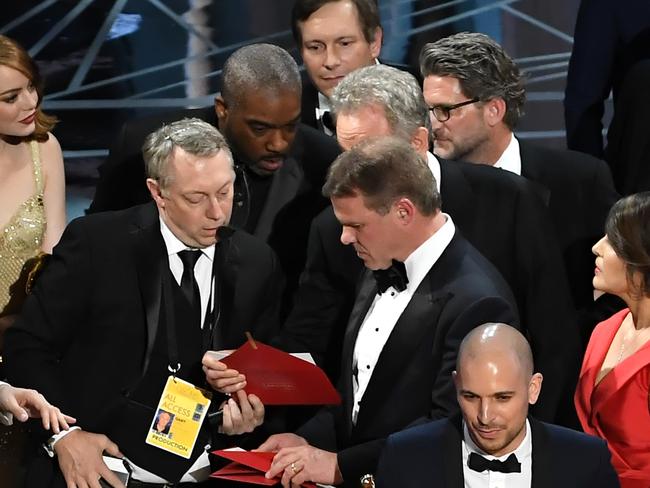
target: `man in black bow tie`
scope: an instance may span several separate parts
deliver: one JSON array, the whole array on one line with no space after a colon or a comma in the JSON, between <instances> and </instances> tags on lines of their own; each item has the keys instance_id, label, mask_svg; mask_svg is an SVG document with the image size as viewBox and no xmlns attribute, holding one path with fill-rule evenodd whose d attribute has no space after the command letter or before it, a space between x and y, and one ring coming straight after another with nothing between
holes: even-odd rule
<instances>
[{"instance_id":1,"label":"man in black bow tie","mask_svg":"<svg viewBox=\"0 0 650 488\"><path fill-rule=\"evenodd\" d=\"M582 488L612 488L620 486L610 460L610 455L603 440L527 417L529 406L537 401L542 385L542 374L534 373L531 349L523 335L513 327L503 324L487 323L472 330L460 345L454 379L461 415L405 430L389 437L380 461L377 479L377 487L407 487L436 486L442 488L530 488L561 487Z\"/></svg>"},{"instance_id":2,"label":"man in black bow tie","mask_svg":"<svg viewBox=\"0 0 650 488\"><path fill-rule=\"evenodd\" d=\"M451 375L460 341L470 330L486 321L502 320L496 317L509 317L517 323L516 306L508 286L493 266L456 231L452 218L441 211L439 194L430 167L408 142L394 137L368 138L340 156L331 166L323 192L331 199L336 218L342 223L341 242L353 247L367 268L359 284L359 292L347 328L343 345L340 390L343 401L341 406L322 410L295 433L271 436L260 448L278 452L267 476L281 475L284 486L301 484L305 481L358 487L362 474L375 471L381 448L387 436L412 424L453 414L458 409Z\"/></svg>"}]
</instances>

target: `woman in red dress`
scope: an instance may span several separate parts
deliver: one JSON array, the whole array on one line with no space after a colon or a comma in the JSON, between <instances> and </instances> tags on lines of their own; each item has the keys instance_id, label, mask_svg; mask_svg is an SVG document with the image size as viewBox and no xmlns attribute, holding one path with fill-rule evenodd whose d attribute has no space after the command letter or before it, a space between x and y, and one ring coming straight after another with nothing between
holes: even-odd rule
<instances>
[{"instance_id":1,"label":"woman in red dress","mask_svg":"<svg viewBox=\"0 0 650 488\"><path fill-rule=\"evenodd\" d=\"M576 409L584 431L607 440L612 456L612 462L619 476L622 488L650 488L650 233L650 191L626 197L618 201L611 210L606 223L606 235L592 248L597 260L593 283L595 289L620 296L626 303L627 307L596 327L591 336L583 362L575 398Z\"/></svg>"}]
</instances>

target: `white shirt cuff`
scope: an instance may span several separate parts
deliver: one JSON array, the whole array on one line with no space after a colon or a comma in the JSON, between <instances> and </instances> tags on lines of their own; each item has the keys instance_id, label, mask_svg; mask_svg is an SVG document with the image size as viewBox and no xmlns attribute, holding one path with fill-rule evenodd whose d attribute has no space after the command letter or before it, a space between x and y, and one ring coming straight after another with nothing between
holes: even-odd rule
<instances>
[{"instance_id":1,"label":"white shirt cuff","mask_svg":"<svg viewBox=\"0 0 650 488\"><path fill-rule=\"evenodd\" d=\"M43 446L43 447L50 457L54 457L55 453L54 448L57 442L70 433L76 430L81 430L80 426L72 426L68 430L64 430L57 434L55 434L49 438L47 442Z\"/></svg>"}]
</instances>

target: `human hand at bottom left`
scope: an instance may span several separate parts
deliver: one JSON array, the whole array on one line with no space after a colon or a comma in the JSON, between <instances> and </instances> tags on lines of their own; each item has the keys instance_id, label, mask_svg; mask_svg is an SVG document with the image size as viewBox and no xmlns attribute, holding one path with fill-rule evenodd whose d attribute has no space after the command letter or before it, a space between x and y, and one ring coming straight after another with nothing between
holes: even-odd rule
<instances>
[{"instance_id":1,"label":"human hand at bottom left","mask_svg":"<svg viewBox=\"0 0 650 488\"><path fill-rule=\"evenodd\" d=\"M0 385L0 412L7 412L12 414L19 421L24 422L29 418L41 418L43 427L47 430L51 429L56 435L62 430L66 430L77 421L73 418L64 414L56 407L50 404L41 394L34 390L19 388L14 387L5 383Z\"/></svg>"}]
</instances>

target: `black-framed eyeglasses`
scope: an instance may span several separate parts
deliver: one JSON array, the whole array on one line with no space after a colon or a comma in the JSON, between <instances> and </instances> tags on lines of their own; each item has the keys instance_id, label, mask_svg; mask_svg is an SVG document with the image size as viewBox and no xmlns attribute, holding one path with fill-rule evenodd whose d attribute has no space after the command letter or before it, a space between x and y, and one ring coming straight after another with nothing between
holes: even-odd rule
<instances>
[{"instance_id":1,"label":"black-framed eyeglasses","mask_svg":"<svg viewBox=\"0 0 650 488\"><path fill-rule=\"evenodd\" d=\"M446 122L451 116L450 112L455 109L478 102L480 98L473 98L473 99L461 102L456 104L450 105L435 105L429 108L429 110L439 122Z\"/></svg>"}]
</instances>

